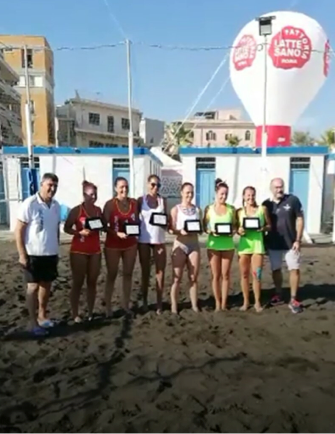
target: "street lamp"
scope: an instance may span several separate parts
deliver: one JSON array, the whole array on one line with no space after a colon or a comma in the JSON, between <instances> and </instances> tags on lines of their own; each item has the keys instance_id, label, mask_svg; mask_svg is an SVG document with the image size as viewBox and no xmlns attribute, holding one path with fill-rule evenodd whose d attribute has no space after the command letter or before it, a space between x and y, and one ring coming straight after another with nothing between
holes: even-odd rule
<instances>
[{"instance_id":1,"label":"street lamp","mask_svg":"<svg viewBox=\"0 0 335 434\"><path fill-rule=\"evenodd\" d=\"M259 22L259 35L262 36L268 36L272 34L272 21L277 17L273 16L268 16L264 17L260 17L255 19Z\"/></svg>"},{"instance_id":2,"label":"street lamp","mask_svg":"<svg viewBox=\"0 0 335 434\"><path fill-rule=\"evenodd\" d=\"M272 35L272 21L277 17L273 16L267 16L263 17L255 18L259 25L259 35L264 37L263 51L264 55L264 84L263 107L263 120L261 142L261 167L263 174L263 188L266 188L266 184L267 175L266 177L267 169L267 135L266 128L267 120L266 116L267 104L267 37Z\"/></svg>"}]
</instances>

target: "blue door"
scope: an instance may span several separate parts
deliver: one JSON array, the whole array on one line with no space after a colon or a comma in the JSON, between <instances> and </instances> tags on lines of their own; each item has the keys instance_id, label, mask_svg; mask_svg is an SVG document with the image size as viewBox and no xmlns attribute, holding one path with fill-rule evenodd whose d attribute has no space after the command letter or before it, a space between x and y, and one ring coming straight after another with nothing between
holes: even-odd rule
<instances>
[{"instance_id":1,"label":"blue door","mask_svg":"<svg viewBox=\"0 0 335 434\"><path fill-rule=\"evenodd\" d=\"M37 189L40 182L40 172L39 168L34 169L32 173L28 167L21 167L21 180L22 194L22 198L24 201L27 197L31 196L31 185L32 183L36 183L36 185Z\"/></svg>"},{"instance_id":2,"label":"blue door","mask_svg":"<svg viewBox=\"0 0 335 434\"><path fill-rule=\"evenodd\" d=\"M8 204L9 203L5 202L6 198L5 190L4 175L2 167L0 167L0 225L6 225L8 224L7 217L7 208Z\"/></svg>"},{"instance_id":3,"label":"blue door","mask_svg":"<svg viewBox=\"0 0 335 434\"><path fill-rule=\"evenodd\" d=\"M196 171L196 205L203 210L214 201L215 193L215 179L216 173L215 169L203 168L198 168Z\"/></svg>"},{"instance_id":4,"label":"blue door","mask_svg":"<svg viewBox=\"0 0 335 434\"><path fill-rule=\"evenodd\" d=\"M305 219L307 218L308 201L309 181L309 168L291 168L290 173L290 182L289 193L293 194L298 197L302 205L304 213Z\"/></svg>"},{"instance_id":5,"label":"blue door","mask_svg":"<svg viewBox=\"0 0 335 434\"><path fill-rule=\"evenodd\" d=\"M115 180L117 177L121 177L125 178L128 182L129 184L130 174L129 169L125 168L113 168L113 186L115 181Z\"/></svg>"}]
</instances>

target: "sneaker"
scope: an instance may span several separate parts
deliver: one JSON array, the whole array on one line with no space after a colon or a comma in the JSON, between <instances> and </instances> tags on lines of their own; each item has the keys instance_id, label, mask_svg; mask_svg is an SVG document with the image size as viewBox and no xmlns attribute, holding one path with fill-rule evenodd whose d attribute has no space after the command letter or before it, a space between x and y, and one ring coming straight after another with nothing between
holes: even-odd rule
<instances>
[{"instance_id":1,"label":"sneaker","mask_svg":"<svg viewBox=\"0 0 335 434\"><path fill-rule=\"evenodd\" d=\"M42 328L46 329L54 327L54 325L55 325L53 321L49 319L44 319L46 320L38 321L39 326Z\"/></svg>"},{"instance_id":2,"label":"sneaker","mask_svg":"<svg viewBox=\"0 0 335 434\"><path fill-rule=\"evenodd\" d=\"M301 313L303 310L302 306L300 302L294 299L292 299L289 304L288 306L289 308L294 314Z\"/></svg>"},{"instance_id":3,"label":"sneaker","mask_svg":"<svg viewBox=\"0 0 335 434\"><path fill-rule=\"evenodd\" d=\"M271 306L275 306L282 305L284 302L281 296L277 294L276 294L271 298L270 303Z\"/></svg>"}]
</instances>

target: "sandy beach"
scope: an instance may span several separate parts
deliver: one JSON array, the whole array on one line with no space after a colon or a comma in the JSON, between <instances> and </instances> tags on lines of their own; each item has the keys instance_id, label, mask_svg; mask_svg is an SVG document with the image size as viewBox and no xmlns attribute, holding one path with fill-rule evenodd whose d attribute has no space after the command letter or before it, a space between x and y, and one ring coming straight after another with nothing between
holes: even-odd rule
<instances>
[{"instance_id":1,"label":"sandy beach","mask_svg":"<svg viewBox=\"0 0 335 434\"><path fill-rule=\"evenodd\" d=\"M124 318L120 309L120 279L115 300L115 319L104 320L102 299L105 276L105 265L100 276L95 321L74 326L70 320L68 296L71 282L68 257L68 244L64 242L61 249L60 278L56 281L50 304L51 317L61 321L47 339L33 340L25 331L27 320L24 291L14 243L1 240L0 283L0 336L1 342L0 365L0 432L335 432L335 247L305 247L303 255L301 298L306 309L302 315L292 315L286 305L256 314L252 309L245 314L238 311L241 301L236 259L232 275L233 290L229 302L231 309L224 313L214 313L210 284L210 273L204 248L199 293L201 314L190 311L186 275L180 300L182 310L179 316L173 316L167 308L160 317L155 314L154 307L146 314L141 314L140 273L137 263L133 283L134 318ZM265 267L263 302L268 302L272 286L268 263ZM167 302L171 280L170 261L167 270L165 298ZM151 290L150 301L154 304L155 294ZM86 300L83 293L82 306L84 310Z\"/></svg>"}]
</instances>

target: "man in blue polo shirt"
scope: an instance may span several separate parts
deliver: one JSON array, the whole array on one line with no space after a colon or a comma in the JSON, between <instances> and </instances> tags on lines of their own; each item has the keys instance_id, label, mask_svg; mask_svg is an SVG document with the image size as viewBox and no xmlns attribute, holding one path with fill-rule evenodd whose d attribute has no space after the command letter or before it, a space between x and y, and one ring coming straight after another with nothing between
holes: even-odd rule
<instances>
[{"instance_id":1,"label":"man in blue polo shirt","mask_svg":"<svg viewBox=\"0 0 335 434\"><path fill-rule=\"evenodd\" d=\"M301 257L300 250L304 227L304 219L302 205L298 197L293 195L284 193L284 182L281 178L276 178L271 181L270 187L272 194L272 198L265 201L262 205L267 208L271 221L272 228L265 237L265 243L269 256L276 292L271 301L271 305L277 305L283 303L282 298L282 262L284 257L290 274L290 284L291 298L289 307L293 313L301 313L302 307L296 298L300 281L300 261Z\"/></svg>"}]
</instances>

